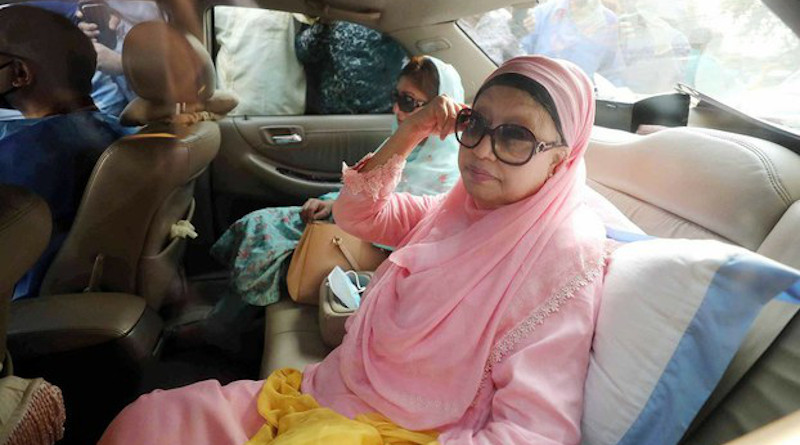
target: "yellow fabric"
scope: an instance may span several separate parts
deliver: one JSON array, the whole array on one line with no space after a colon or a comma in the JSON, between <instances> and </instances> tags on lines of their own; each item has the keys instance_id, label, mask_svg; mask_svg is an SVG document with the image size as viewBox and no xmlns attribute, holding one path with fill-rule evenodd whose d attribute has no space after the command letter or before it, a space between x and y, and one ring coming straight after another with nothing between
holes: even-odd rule
<instances>
[{"instance_id":1,"label":"yellow fabric","mask_svg":"<svg viewBox=\"0 0 800 445\"><path fill-rule=\"evenodd\" d=\"M330 409L321 407L312 396L300 393L302 372L287 368L275 371L266 379L258 398L258 411L265 420L264 426L245 445L314 445L331 444L354 445L437 445L437 432L414 432L401 428L379 414L366 414L350 419Z\"/></svg>"}]
</instances>

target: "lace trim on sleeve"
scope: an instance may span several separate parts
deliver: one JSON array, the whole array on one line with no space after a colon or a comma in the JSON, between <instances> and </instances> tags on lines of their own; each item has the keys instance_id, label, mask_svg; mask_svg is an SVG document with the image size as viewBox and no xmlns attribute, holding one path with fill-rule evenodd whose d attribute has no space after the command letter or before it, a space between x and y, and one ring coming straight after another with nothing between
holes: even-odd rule
<instances>
[{"instance_id":1,"label":"lace trim on sleeve","mask_svg":"<svg viewBox=\"0 0 800 445\"><path fill-rule=\"evenodd\" d=\"M371 152L355 165L349 168L345 163L342 170L344 189L348 192L355 195L365 193L374 200L387 196L394 191L401 178L401 174L406 162L402 157L396 154L391 157L385 164L375 169L365 173L360 172L364 165L373 155Z\"/></svg>"}]
</instances>

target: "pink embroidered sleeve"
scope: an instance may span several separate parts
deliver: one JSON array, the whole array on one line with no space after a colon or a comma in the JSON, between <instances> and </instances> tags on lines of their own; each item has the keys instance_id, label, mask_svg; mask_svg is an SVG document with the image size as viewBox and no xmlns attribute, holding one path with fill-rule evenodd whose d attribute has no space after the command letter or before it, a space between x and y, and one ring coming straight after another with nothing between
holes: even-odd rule
<instances>
[{"instance_id":1,"label":"pink embroidered sleeve","mask_svg":"<svg viewBox=\"0 0 800 445\"><path fill-rule=\"evenodd\" d=\"M393 193L400 179L405 160L395 154L385 165L365 173L360 172L364 164L373 155L369 154L352 168L343 167L343 187L339 196L334 203L333 212L335 223L352 235L375 243L398 247L405 237L424 216L427 212L438 204L442 196L416 196L405 193Z\"/></svg>"},{"instance_id":2,"label":"pink embroidered sleeve","mask_svg":"<svg viewBox=\"0 0 800 445\"><path fill-rule=\"evenodd\" d=\"M501 444L575 445L581 441L580 424L582 415L584 384L588 368L596 308L591 300L594 290L590 287L579 292L570 304L554 315L536 331L526 343L492 369L491 380L495 387L487 422L478 430L458 429L444 433L439 439L443 445L456 444L478 445Z\"/></svg>"}]
</instances>

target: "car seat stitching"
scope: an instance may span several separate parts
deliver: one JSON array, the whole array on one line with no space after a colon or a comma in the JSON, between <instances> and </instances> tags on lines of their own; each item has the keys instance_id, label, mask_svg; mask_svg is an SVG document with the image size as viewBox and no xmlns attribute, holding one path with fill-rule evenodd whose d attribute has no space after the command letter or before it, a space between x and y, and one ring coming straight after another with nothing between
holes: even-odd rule
<instances>
[{"instance_id":1,"label":"car seat stitching","mask_svg":"<svg viewBox=\"0 0 800 445\"><path fill-rule=\"evenodd\" d=\"M709 135L723 140L737 144L751 152L761 161L766 171L771 184L776 193L784 202L787 206L792 204L793 200L780 179L775 166L766 154L756 146L746 141L716 133L709 133Z\"/></svg>"}]
</instances>

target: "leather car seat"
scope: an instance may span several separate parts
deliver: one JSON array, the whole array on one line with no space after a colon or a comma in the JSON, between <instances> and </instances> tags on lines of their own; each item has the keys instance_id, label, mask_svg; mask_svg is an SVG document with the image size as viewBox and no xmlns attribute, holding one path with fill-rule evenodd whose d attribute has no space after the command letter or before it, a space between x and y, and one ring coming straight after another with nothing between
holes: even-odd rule
<instances>
[{"instance_id":1,"label":"leather car seat","mask_svg":"<svg viewBox=\"0 0 800 445\"><path fill-rule=\"evenodd\" d=\"M800 155L780 145L753 137L715 130L696 128L678 128L665 130L646 136L595 127L586 157L589 185L612 202L629 218L650 235L673 238L715 239L744 247L793 267L800 268L800 165ZM800 375L796 371L800 362L800 314L798 306L773 300L761 311L722 379L682 441L683 445L724 443L800 409Z\"/></svg>"},{"instance_id":2,"label":"leather car seat","mask_svg":"<svg viewBox=\"0 0 800 445\"><path fill-rule=\"evenodd\" d=\"M215 157L220 147L220 131L215 119L234 108L237 100L214 89L215 75L211 57L194 37L185 35L163 22L144 22L134 27L128 34L124 43L122 57L124 73L132 90L139 96L128 105L120 119L123 124L143 126L138 133L118 140L107 149L98 161L86 188L71 230L44 279L41 294L48 295L85 291L119 292L143 296L150 307L157 310L166 302L180 303L185 296L185 281L181 265L187 237L192 235L193 198L195 182Z\"/></svg>"},{"instance_id":3,"label":"leather car seat","mask_svg":"<svg viewBox=\"0 0 800 445\"><path fill-rule=\"evenodd\" d=\"M0 185L0 246L4 246L0 251L0 365L1 375L8 374L10 361L7 356L6 335L8 327L8 318L14 287L21 277L33 266L48 244L51 235L52 223L50 211L45 201L31 192L19 187L7 185Z\"/></svg>"},{"instance_id":4,"label":"leather car seat","mask_svg":"<svg viewBox=\"0 0 800 445\"><path fill-rule=\"evenodd\" d=\"M52 225L51 214L45 201L33 193L15 186L0 185L0 247L0 302L0 403L3 408L0 412L0 436L2 443L17 444L53 444L64 436L65 410L64 401L59 388L40 378L26 379L14 376L10 356L7 351L6 340L11 302L15 284L36 261L45 249L51 236Z\"/></svg>"}]
</instances>

